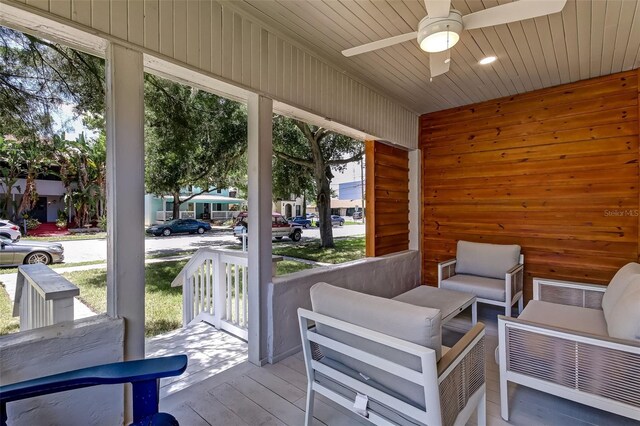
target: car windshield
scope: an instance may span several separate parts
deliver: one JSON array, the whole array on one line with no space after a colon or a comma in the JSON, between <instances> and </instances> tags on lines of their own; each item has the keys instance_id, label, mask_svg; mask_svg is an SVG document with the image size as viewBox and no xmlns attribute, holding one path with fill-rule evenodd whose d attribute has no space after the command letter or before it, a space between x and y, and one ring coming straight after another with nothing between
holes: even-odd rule
<instances>
[{"instance_id":1,"label":"car windshield","mask_svg":"<svg viewBox=\"0 0 640 426\"><path fill-rule=\"evenodd\" d=\"M8 238L1 236L0 237L0 242L5 244L9 244L12 243L12 240Z\"/></svg>"},{"instance_id":2,"label":"car windshield","mask_svg":"<svg viewBox=\"0 0 640 426\"><path fill-rule=\"evenodd\" d=\"M171 220L165 223L168 225L172 225L175 224L180 220L178 219L174 219L172 220Z\"/></svg>"}]
</instances>

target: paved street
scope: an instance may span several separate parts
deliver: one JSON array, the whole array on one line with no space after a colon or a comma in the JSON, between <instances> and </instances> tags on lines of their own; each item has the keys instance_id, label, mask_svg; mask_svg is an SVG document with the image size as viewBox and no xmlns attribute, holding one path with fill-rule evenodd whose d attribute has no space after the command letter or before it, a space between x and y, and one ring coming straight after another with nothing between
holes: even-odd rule
<instances>
[{"instance_id":1,"label":"paved street","mask_svg":"<svg viewBox=\"0 0 640 426\"><path fill-rule=\"evenodd\" d=\"M178 235L167 237L146 237L146 256L171 255L187 250L195 250L203 246L214 247L224 246L239 243L233 236L230 228L225 230L216 230L203 236L197 235ZM88 240L62 241L65 251L65 263L71 263L102 260L106 260L106 240ZM334 237L365 235L365 225L349 225L344 227L333 227ZM308 238L319 238L319 231L316 227L303 230L303 241Z\"/></svg>"}]
</instances>

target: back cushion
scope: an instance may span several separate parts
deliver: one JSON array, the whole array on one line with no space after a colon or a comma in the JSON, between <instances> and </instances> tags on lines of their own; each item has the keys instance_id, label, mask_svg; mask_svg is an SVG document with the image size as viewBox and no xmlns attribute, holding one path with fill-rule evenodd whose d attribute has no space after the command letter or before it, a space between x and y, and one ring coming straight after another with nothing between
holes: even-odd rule
<instances>
[{"instance_id":1,"label":"back cushion","mask_svg":"<svg viewBox=\"0 0 640 426\"><path fill-rule=\"evenodd\" d=\"M605 319L607 323L607 330L610 337L632 340L640 340L640 275L635 275L628 282L626 287L612 309L607 315L605 310Z\"/></svg>"},{"instance_id":2,"label":"back cushion","mask_svg":"<svg viewBox=\"0 0 640 426\"><path fill-rule=\"evenodd\" d=\"M501 245L469 242L460 240L457 244L457 252L456 256L457 260L455 268L457 274L466 274L501 279L505 279L505 273L519 263L521 247L518 245Z\"/></svg>"},{"instance_id":3,"label":"back cushion","mask_svg":"<svg viewBox=\"0 0 640 426\"><path fill-rule=\"evenodd\" d=\"M610 314L612 314L614 307L631 281L635 276L640 274L640 264L633 262L631 262L619 269L607 287L603 296L602 303L602 308L606 319Z\"/></svg>"},{"instance_id":4,"label":"back cushion","mask_svg":"<svg viewBox=\"0 0 640 426\"><path fill-rule=\"evenodd\" d=\"M438 309L427 308L357 292L323 283L317 283L310 289L312 306L315 312L391 336L434 349L438 360L441 355L441 315ZM322 347L322 352L326 357L339 362L401 395L417 405L424 407L424 388L350 357ZM395 349L366 339L360 338L334 328L318 324L317 329L318 333L415 370L420 370L420 362L418 358Z\"/></svg>"}]
</instances>

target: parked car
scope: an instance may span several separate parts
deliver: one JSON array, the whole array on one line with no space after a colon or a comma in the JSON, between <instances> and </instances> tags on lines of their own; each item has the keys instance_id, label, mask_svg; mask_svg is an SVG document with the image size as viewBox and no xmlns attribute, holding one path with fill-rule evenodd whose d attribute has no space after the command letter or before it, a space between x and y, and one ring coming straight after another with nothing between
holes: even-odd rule
<instances>
[{"instance_id":1,"label":"parked car","mask_svg":"<svg viewBox=\"0 0 640 426\"><path fill-rule=\"evenodd\" d=\"M341 216L337 215L331 215L331 222L332 226L343 226L345 221ZM317 221L317 226L320 227L320 221Z\"/></svg>"},{"instance_id":2,"label":"parked car","mask_svg":"<svg viewBox=\"0 0 640 426\"><path fill-rule=\"evenodd\" d=\"M289 219L289 223L291 223L302 226L302 227L307 228L311 227L311 220L306 218L302 216L296 216L296 217Z\"/></svg>"},{"instance_id":3,"label":"parked car","mask_svg":"<svg viewBox=\"0 0 640 426\"><path fill-rule=\"evenodd\" d=\"M358 210L354 212L352 216L353 220L359 220L363 218L363 212L362 210Z\"/></svg>"},{"instance_id":4,"label":"parked car","mask_svg":"<svg viewBox=\"0 0 640 426\"><path fill-rule=\"evenodd\" d=\"M23 264L33 264L40 263L47 264L64 262L64 247L59 243L24 241L14 241L8 238L0 237L0 266L17 266Z\"/></svg>"},{"instance_id":5,"label":"parked car","mask_svg":"<svg viewBox=\"0 0 640 426\"><path fill-rule=\"evenodd\" d=\"M285 236L295 242L300 241L302 234L302 226L297 224L288 222L281 214L273 213L272 216L272 237L279 241ZM233 230L233 236L241 240L243 234L247 234L248 230L248 216L246 212L241 212L237 218Z\"/></svg>"},{"instance_id":6,"label":"parked car","mask_svg":"<svg viewBox=\"0 0 640 426\"><path fill-rule=\"evenodd\" d=\"M21 232L19 227L8 220L0 219L0 236L16 241L18 241L21 237Z\"/></svg>"},{"instance_id":7,"label":"parked car","mask_svg":"<svg viewBox=\"0 0 640 426\"><path fill-rule=\"evenodd\" d=\"M194 219L175 219L162 224L155 224L148 228L146 232L155 236L168 236L175 233L203 234L208 231L212 231L210 224L205 222Z\"/></svg>"}]
</instances>

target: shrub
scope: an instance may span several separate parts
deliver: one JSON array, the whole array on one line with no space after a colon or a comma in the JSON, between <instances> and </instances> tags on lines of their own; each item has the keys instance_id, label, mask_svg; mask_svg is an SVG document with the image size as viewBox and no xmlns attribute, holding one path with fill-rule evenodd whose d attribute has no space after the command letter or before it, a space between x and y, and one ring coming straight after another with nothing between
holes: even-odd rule
<instances>
[{"instance_id":1,"label":"shrub","mask_svg":"<svg viewBox=\"0 0 640 426\"><path fill-rule=\"evenodd\" d=\"M36 229L41 223L40 221L34 218L27 218L26 221L27 225L27 229L30 230Z\"/></svg>"},{"instance_id":2,"label":"shrub","mask_svg":"<svg viewBox=\"0 0 640 426\"><path fill-rule=\"evenodd\" d=\"M106 231L107 229L107 218L105 214L98 219L98 228L102 231Z\"/></svg>"},{"instance_id":3,"label":"shrub","mask_svg":"<svg viewBox=\"0 0 640 426\"><path fill-rule=\"evenodd\" d=\"M67 227L67 220L65 219L59 219L56 221L56 225L58 229L63 229Z\"/></svg>"}]
</instances>

